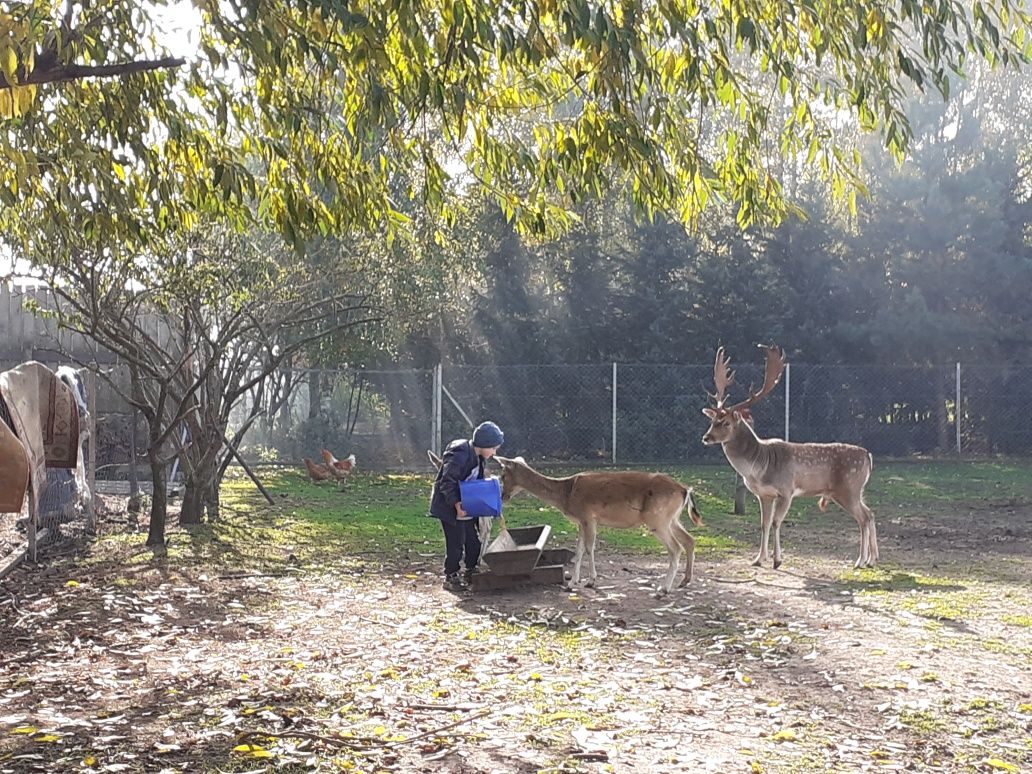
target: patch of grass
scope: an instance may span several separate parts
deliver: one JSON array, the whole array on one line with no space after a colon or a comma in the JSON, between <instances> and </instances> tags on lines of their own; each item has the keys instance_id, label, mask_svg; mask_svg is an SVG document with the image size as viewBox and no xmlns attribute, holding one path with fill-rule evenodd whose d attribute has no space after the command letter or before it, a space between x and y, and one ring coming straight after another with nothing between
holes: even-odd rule
<instances>
[{"instance_id":1,"label":"patch of grass","mask_svg":"<svg viewBox=\"0 0 1032 774\"><path fill-rule=\"evenodd\" d=\"M837 578L840 582L847 583L852 587L857 588L861 593L927 591L931 589L942 590L962 590L966 588L953 579L899 571L886 567L854 569L841 573Z\"/></svg>"},{"instance_id":2,"label":"patch of grass","mask_svg":"<svg viewBox=\"0 0 1032 774\"><path fill-rule=\"evenodd\" d=\"M891 463L878 466L877 459L869 488L871 507L894 506L900 503L922 504L926 505L948 503L968 499L1004 499L1011 502L1032 497L1032 479L1028 474L1027 466L1014 461L1002 462L961 462Z\"/></svg>"},{"instance_id":3,"label":"patch of grass","mask_svg":"<svg viewBox=\"0 0 1032 774\"><path fill-rule=\"evenodd\" d=\"M930 711L924 710L916 710L909 708L903 708L900 713L899 722L917 731L925 734L929 734L941 731L946 727L944 722Z\"/></svg>"},{"instance_id":4,"label":"patch of grass","mask_svg":"<svg viewBox=\"0 0 1032 774\"><path fill-rule=\"evenodd\" d=\"M245 524L249 530L257 530L263 546L253 546L253 559L275 561L292 547L299 558L314 560L329 550L335 555L416 551L437 553L443 549L443 537L437 520L426 516L432 479L429 474L376 473L353 475L343 493L333 484L312 484L300 469L263 468L260 476L277 501L271 507L255 495L252 483L237 472L230 476L224 488L225 521ZM935 462L877 464L867 493L877 514L879 505L895 516L905 516L968 500L982 504L996 497L1032 497L1032 479L1023 465L992 462L964 463ZM683 518L696 540L697 553L704 556L753 550L759 509L752 495L748 496L747 515L733 515L734 474L728 465L700 465L687 467L653 467L694 488L706 526L699 529ZM556 510L527 495L520 495L506 505L506 522L512 527L546 523L553 528L552 547L574 547L577 529ZM858 582L870 590L903 591L933 585L947 585L952 581L898 572L886 575L881 571L862 571L840 577L843 582ZM656 538L643 529L618 530L601 528L600 543L622 552L664 555L666 550ZM789 521L827 523L830 514L821 514L814 500L801 500L794 504ZM573 470L542 467L543 472L558 476L569 475ZM298 545L303 545L308 557L299 554ZM217 553L217 546L204 549ZM193 551L201 552L200 541Z\"/></svg>"},{"instance_id":5,"label":"patch of grass","mask_svg":"<svg viewBox=\"0 0 1032 774\"><path fill-rule=\"evenodd\" d=\"M1024 627L1032 627L1032 616L1028 615L1003 615L1000 619L1004 622L1012 625Z\"/></svg>"},{"instance_id":6,"label":"patch of grass","mask_svg":"<svg viewBox=\"0 0 1032 774\"><path fill-rule=\"evenodd\" d=\"M1019 646L1006 642L997 638L987 638L979 641L979 645L986 651L996 653L1008 655L1020 655L1032 661L1032 648Z\"/></svg>"}]
</instances>

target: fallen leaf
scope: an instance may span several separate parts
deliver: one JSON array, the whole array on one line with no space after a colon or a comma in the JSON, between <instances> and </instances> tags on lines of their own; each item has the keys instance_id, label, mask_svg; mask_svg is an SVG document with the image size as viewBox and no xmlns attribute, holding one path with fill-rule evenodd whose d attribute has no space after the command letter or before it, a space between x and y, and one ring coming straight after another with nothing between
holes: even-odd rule
<instances>
[{"instance_id":1,"label":"fallen leaf","mask_svg":"<svg viewBox=\"0 0 1032 774\"><path fill-rule=\"evenodd\" d=\"M1020 767L1016 765L997 758L989 758L984 761L984 764L992 769L997 771L1016 772L1020 772Z\"/></svg>"},{"instance_id":2,"label":"fallen leaf","mask_svg":"<svg viewBox=\"0 0 1032 774\"><path fill-rule=\"evenodd\" d=\"M268 758L275 757L274 753L258 745L250 744L241 744L233 748L233 752L239 753L247 757L260 758Z\"/></svg>"}]
</instances>

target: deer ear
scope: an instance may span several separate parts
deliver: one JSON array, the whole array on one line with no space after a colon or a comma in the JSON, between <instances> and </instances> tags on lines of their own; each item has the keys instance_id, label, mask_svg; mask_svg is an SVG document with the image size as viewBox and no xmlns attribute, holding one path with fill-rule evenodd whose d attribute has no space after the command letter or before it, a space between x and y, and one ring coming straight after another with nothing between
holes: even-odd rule
<instances>
[{"instance_id":1,"label":"deer ear","mask_svg":"<svg viewBox=\"0 0 1032 774\"><path fill-rule=\"evenodd\" d=\"M736 422L741 421L745 418L743 412L737 410L732 412L733 420Z\"/></svg>"},{"instance_id":2,"label":"deer ear","mask_svg":"<svg viewBox=\"0 0 1032 774\"><path fill-rule=\"evenodd\" d=\"M714 419L717 415L717 413L714 409L706 407L702 409L702 413L710 419Z\"/></svg>"},{"instance_id":3,"label":"deer ear","mask_svg":"<svg viewBox=\"0 0 1032 774\"><path fill-rule=\"evenodd\" d=\"M526 465L527 464L525 460L522 456L518 456L513 460L515 461L522 464Z\"/></svg>"}]
</instances>

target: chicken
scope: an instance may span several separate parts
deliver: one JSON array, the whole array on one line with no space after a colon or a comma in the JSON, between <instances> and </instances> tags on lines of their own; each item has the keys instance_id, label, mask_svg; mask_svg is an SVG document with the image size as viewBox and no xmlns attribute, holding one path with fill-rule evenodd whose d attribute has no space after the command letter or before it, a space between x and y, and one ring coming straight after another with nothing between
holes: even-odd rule
<instances>
[{"instance_id":1,"label":"chicken","mask_svg":"<svg viewBox=\"0 0 1032 774\"><path fill-rule=\"evenodd\" d=\"M354 454L349 455L348 457L342 460L338 460L330 451L323 449L321 453L325 463L339 473L349 474L356 466L356 459Z\"/></svg>"},{"instance_id":2,"label":"chicken","mask_svg":"<svg viewBox=\"0 0 1032 774\"><path fill-rule=\"evenodd\" d=\"M341 482L341 488L343 488L349 475L356 468L356 459L354 454L349 455L348 457L342 460L338 460L330 451L322 448L321 453L326 464L329 468L332 476Z\"/></svg>"},{"instance_id":3,"label":"chicken","mask_svg":"<svg viewBox=\"0 0 1032 774\"><path fill-rule=\"evenodd\" d=\"M317 483L323 481L330 480L336 477L331 466L317 463L310 458L306 457L303 460L311 480Z\"/></svg>"}]
</instances>

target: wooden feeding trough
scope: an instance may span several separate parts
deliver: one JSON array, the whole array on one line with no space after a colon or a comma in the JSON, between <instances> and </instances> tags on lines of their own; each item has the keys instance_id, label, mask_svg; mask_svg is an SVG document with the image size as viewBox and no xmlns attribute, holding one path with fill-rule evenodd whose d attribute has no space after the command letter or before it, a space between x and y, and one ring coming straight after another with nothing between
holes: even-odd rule
<instances>
[{"instance_id":1,"label":"wooden feeding trough","mask_svg":"<svg viewBox=\"0 0 1032 774\"><path fill-rule=\"evenodd\" d=\"M543 549L552 531L548 524L510 529L502 532L487 548L481 558L490 570L473 575L471 587L475 590L484 590L508 588L521 584L551 585L565 583L564 565L573 557L573 552L567 549Z\"/></svg>"}]
</instances>

